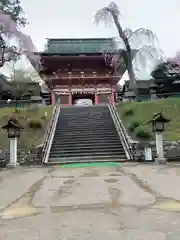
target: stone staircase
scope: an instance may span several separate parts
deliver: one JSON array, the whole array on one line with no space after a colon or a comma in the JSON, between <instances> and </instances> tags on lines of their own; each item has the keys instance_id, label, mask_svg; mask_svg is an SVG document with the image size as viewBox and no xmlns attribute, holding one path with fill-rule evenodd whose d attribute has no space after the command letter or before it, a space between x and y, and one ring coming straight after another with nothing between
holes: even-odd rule
<instances>
[{"instance_id":1,"label":"stone staircase","mask_svg":"<svg viewBox=\"0 0 180 240\"><path fill-rule=\"evenodd\" d=\"M50 151L48 163L61 163L76 162L109 161L126 161L126 155L117 132L114 125L108 106L95 106L81 107L77 106L62 108L57 123L54 137Z\"/></svg>"}]
</instances>

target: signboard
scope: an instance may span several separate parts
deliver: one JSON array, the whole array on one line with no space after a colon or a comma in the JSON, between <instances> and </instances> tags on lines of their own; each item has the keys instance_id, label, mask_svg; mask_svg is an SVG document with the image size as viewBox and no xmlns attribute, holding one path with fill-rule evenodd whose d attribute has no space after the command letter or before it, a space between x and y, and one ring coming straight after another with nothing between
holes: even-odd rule
<instances>
[{"instance_id":1,"label":"signboard","mask_svg":"<svg viewBox=\"0 0 180 240\"><path fill-rule=\"evenodd\" d=\"M111 91L111 88L105 88L101 87L103 88L97 88L97 91L101 92L99 91L106 91L104 92L109 91Z\"/></svg>"},{"instance_id":2,"label":"signboard","mask_svg":"<svg viewBox=\"0 0 180 240\"><path fill-rule=\"evenodd\" d=\"M56 95L69 95L69 92L62 92L58 91L60 92L55 92Z\"/></svg>"}]
</instances>

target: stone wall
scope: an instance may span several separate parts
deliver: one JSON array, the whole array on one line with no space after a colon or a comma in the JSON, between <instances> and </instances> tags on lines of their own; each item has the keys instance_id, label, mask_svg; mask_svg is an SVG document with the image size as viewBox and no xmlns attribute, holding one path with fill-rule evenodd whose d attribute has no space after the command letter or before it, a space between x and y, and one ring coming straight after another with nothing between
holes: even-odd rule
<instances>
[{"instance_id":1,"label":"stone wall","mask_svg":"<svg viewBox=\"0 0 180 240\"><path fill-rule=\"evenodd\" d=\"M40 145L28 151L25 151L21 149L18 149L17 154L18 161L22 166L25 165L35 165L42 164L42 146ZM3 167L4 167L9 163L10 155L9 150L7 149L0 149L0 168Z\"/></svg>"},{"instance_id":2,"label":"stone wall","mask_svg":"<svg viewBox=\"0 0 180 240\"><path fill-rule=\"evenodd\" d=\"M156 146L155 141L147 142L139 141L135 141L131 140L131 143L133 147L134 151L134 157L135 161L145 161L144 150L146 147L150 147L152 150L152 154L153 160L156 156ZM172 161L180 160L180 140L176 141L164 141L164 154L167 159L167 160Z\"/></svg>"}]
</instances>

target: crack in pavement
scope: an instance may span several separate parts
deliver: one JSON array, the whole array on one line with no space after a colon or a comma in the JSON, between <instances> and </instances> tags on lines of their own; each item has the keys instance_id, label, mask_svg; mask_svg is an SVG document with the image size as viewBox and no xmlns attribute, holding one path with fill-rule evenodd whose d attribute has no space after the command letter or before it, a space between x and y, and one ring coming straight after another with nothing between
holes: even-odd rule
<instances>
[{"instance_id":1,"label":"crack in pavement","mask_svg":"<svg viewBox=\"0 0 180 240\"><path fill-rule=\"evenodd\" d=\"M143 206L139 206L131 204L121 204L121 191L113 186L107 186L109 195L111 200L103 203L82 204L76 205L62 206L54 206L50 205L47 210L53 214L62 212L77 211L79 210L84 211L103 211L107 213L112 214L119 215L119 211L123 208L131 208L135 209L139 211L151 209L155 209L165 211L167 211L169 205L169 211L180 212L180 202L173 199L164 197L159 193L155 191L144 181L139 178L136 174L127 172L125 170L123 167L117 167L115 173L111 173L107 176L114 177L127 176L131 178L134 183L143 190L155 197L155 202ZM48 206L33 206L32 202L35 195L41 187L45 179L49 177L54 178L62 178L64 183L57 195L57 191L54 197L61 197L66 193L72 194L68 191L75 185L80 178L85 177L94 177L100 176L96 171L92 171L76 177L74 176L55 176L51 175L53 171L55 171L58 169L51 168L45 176L35 183L29 188L27 192L0 211L0 219L7 219L23 217L35 215L43 213ZM108 184L112 184L117 182L117 179L109 178L103 180Z\"/></svg>"},{"instance_id":2,"label":"crack in pavement","mask_svg":"<svg viewBox=\"0 0 180 240\"><path fill-rule=\"evenodd\" d=\"M152 195L156 198L162 198L163 196L159 193L153 190L147 183L148 182L145 182L139 178L136 174L127 172L121 167L122 168L118 168L118 172L120 172L125 176L126 176L130 177L135 184L142 189Z\"/></svg>"},{"instance_id":3,"label":"crack in pavement","mask_svg":"<svg viewBox=\"0 0 180 240\"><path fill-rule=\"evenodd\" d=\"M37 181L33 184L31 186L25 193L18 198L16 199L4 208L0 210L0 217L1 219L15 218L19 216L21 217L29 215L35 215L39 214L39 208L37 208L32 205L32 201L35 195L40 188L45 179L49 176L49 174L53 172L55 170L51 168L52 169L49 169L46 175ZM41 208L42 209L42 206Z\"/></svg>"},{"instance_id":4,"label":"crack in pavement","mask_svg":"<svg viewBox=\"0 0 180 240\"><path fill-rule=\"evenodd\" d=\"M138 207L139 209L150 208L158 209L166 211L180 212L180 201L177 200L172 198L166 197L165 197L160 193L152 189L148 184L148 183L140 179L136 174L127 172L122 167L120 168L118 167L117 171L120 172L126 176L129 176L132 180L134 182L142 189L150 194L155 197L155 202L153 203L151 203L146 206ZM161 171L167 169L166 165Z\"/></svg>"}]
</instances>

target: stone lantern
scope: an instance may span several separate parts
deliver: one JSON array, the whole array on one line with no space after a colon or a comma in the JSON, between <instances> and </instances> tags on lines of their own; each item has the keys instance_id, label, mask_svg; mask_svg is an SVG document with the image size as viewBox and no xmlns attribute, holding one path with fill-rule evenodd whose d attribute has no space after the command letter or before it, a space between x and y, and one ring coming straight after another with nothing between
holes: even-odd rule
<instances>
[{"instance_id":1,"label":"stone lantern","mask_svg":"<svg viewBox=\"0 0 180 240\"><path fill-rule=\"evenodd\" d=\"M151 120L148 122L152 124L152 131L155 133L156 145L157 158L154 160L158 163L166 163L166 160L164 156L163 139L163 133L165 129L165 124L169 122L170 122L170 120L164 116L161 112L154 114L152 120Z\"/></svg>"},{"instance_id":2,"label":"stone lantern","mask_svg":"<svg viewBox=\"0 0 180 240\"><path fill-rule=\"evenodd\" d=\"M8 120L7 124L6 124L1 128L4 129L6 132L7 130L9 140L10 160L7 166L11 168L15 168L15 167L20 164L17 161L17 141L20 136L20 133L23 128L15 118L12 118Z\"/></svg>"}]
</instances>

